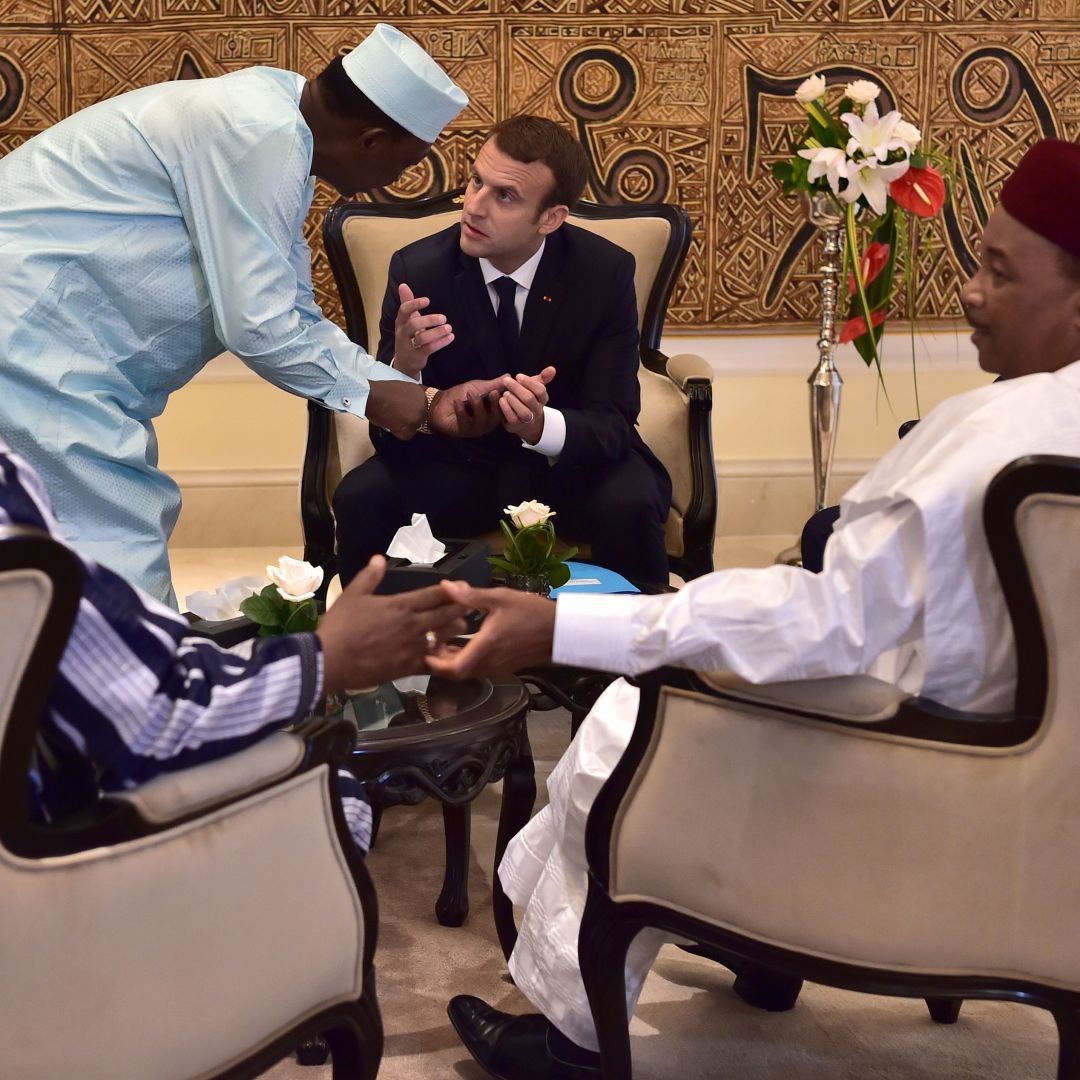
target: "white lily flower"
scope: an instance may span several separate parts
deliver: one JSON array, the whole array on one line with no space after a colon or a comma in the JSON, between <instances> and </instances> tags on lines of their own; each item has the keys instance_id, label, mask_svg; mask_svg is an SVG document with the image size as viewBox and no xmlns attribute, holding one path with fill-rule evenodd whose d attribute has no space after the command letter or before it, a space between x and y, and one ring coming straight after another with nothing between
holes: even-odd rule
<instances>
[{"instance_id":1,"label":"white lily flower","mask_svg":"<svg viewBox=\"0 0 1080 1080\"><path fill-rule=\"evenodd\" d=\"M922 135L920 129L907 121L901 120L896 125L893 132L894 137L900 140L906 144L909 150L913 151L922 140Z\"/></svg>"},{"instance_id":2,"label":"white lily flower","mask_svg":"<svg viewBox=\"0 0 1080 1080\"><path fill-rule=\"evenodd\" d=\"M804 105L813 102L824 95L826 88L826 80L819 74L815 74L803 81L797 89L795 95L798 101Z\"/></svg>"},{"instance_id":3,"label":"white lily flower","mask_svg":"<svg viewBox=\"0 0 1080 1080\"><path fill-rule=\"evenodd\" d=\"M880 87L875 83L869 80L855 80L845 86L845 95L856 105L868 105L876 100L880 93Z\"/></svg>"},{"instance_id":4,"label":"white lily flower","mask_svg":"<svg viewBox=\"0 0 1080 1080\"><path fill-rule=\"evenodd\" d=\"M854 156L856 152L860 152L867 158L874 157L883 162L894 148L901 150L906 154L911 153L907 143L895 136L895 128L901 121L901 114L894 109L880 118L875 102L869 102L862 117L850 112L842 114L841 118L846 124L851 135L846 148L849 156Z\"/></svg>"},{"instance_id":5,"label":"white lily flower","mask_svg":"<svg viewBox=\"0 0 1080 1080\"><path fill-rule=\"evenodd\" d=\"M848 174L848 186L839 196L848 203L854 203L863 195L873 211L879 215L885 212L889 195L888 190L889 184L907 172L911 165L907 159L891 164L879 164L874 157L862 162L853 162Z\"/></svg>"},{"instance_id":6,"label":"white lily flower","mask_svg":"<svg viewBox=\"0 0 1080 1080\"><path fill-rule=\"evenodd\" d=\"M839 181L848 179L850 162L843 149L832 147L821 147L810 149L800 149L797 154L810 162L806 179L812 183L825 176L834 195L840 195Z\"/></svg>"}]
</instances>

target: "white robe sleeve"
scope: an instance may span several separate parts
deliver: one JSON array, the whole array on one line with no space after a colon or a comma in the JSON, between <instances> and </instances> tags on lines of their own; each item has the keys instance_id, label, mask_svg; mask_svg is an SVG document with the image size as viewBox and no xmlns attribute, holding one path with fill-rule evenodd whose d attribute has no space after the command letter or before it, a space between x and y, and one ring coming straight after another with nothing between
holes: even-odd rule
<instances>
[{"instance_id":1,"label":"white robe sleeve","mask_svg":"<svg viewBox=\"0 0 1080 1080\"><path fill-rule=\"evenodd\" d=\"M219 342L267 380L292 393L320 401L329 408L365 415L369 380L404 379L403 375L380 363L349 340L336 325L322 317L312 294L309 252L303 237L303 222L310 199L305 151L293 125L252 124L227 129L193 147L170 170L180 206L206 282ZM307 251L306 267L299 255Z\"/></svg>"},{"instance_id":2,"label":"white robe sleeve","mask_svg":"<svg viewBox=\"0 0 1080 1080\"><path fill-rule=\"evenodd\" d=\"M677 593L654 596L564 596L558 602L553 658L558 661L632 674L671 664L702 670L726 670L755 683L865 673L880 655L919 637L926 588L924 523L921 508L906 499L859 515L830 538L824 571L816 575L788 565L720 571L694 580Z\"/></svg>"}]
</instances>

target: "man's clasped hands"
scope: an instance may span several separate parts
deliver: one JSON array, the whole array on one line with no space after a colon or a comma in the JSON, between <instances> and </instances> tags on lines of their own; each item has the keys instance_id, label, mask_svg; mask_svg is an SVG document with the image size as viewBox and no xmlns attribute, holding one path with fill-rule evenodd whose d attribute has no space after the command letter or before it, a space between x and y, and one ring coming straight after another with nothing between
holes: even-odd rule
<instances>
[{"instance_id":1,"label":"man's clasped hands","mask_svg":"<svg viewBox=\"0 0 1080 1080\"><path fill-rule=\"evenodd\" d=\"M436 432L457 437L476 437L486 434L501 424L508 432L531 444L538 442L543 430L543 409L548 401L547 385L555 376L555 367L548 366L537 375L505 375L493 380L472 380L438 393L431 405L431 426ZM431 355L454 341L453 329L443 314L421 314L431 301L425 297L415 297L408 285L402 282L399 287L400 304L395 323L395 350L393 367L415 379L419 377Z\"/></svg>"}]
</instances>

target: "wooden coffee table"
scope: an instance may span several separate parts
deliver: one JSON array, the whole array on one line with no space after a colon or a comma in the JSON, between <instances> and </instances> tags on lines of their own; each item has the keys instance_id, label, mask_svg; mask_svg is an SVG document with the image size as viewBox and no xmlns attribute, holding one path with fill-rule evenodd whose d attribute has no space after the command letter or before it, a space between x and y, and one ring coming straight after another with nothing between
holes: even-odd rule
<instances>
[{"instance_id":1,"label":"wooden coffee table","mask_svg":"<svg viewBox=\"0 0 1080 1080\"><path fill-rule=\"evenodd\" d=\"M509 841L530 819L536 793L533 759L526 724L529 694L519 679L509 676L496 679L470 679L458 682L432 677L425 694L402 693L391 684L346 698L343 714L357 724L356 742L347 766L367 788L374 813L373 842L383 809L396 805L414 805L431 796L442 804L446 838L446 865L442 890L434 906L440 924L459 927L468 914L467 874L470 845L470 804L489 782L503 780L502 802L496 843L493 906L500 942L515 937L512 906L502 891L496 870Z\"/></svg>"}]
</instances>

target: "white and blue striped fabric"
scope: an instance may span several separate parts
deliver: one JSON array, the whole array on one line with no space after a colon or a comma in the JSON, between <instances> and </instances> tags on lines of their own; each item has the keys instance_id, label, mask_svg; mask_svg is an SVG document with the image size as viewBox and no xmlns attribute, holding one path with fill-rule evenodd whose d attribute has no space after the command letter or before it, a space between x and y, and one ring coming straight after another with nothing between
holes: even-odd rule
<instances>
[{"instance_id":1,"label":"white and blue striped fabric","mask_svg":"<svg viewBox=\"0 0 1080 1080\"><path fill-rule=\"evenodd\" d=\"M53 766L39 768L30 778L32 809L44 821L72 811L98 793L129 789L158 775L190 767L244 749L267 734L305 716L322 690L322 655L318 639L313 632L258 639L248 656L242 647L228 651L205 639L188 635L187 621L101 565L80 556L85 574L78 613L58 673L41 729ZM37 475L0 440L0 525L29 525L57 535L57 527L47 495ZM344 770L338 774L347 823L358 847L365 853L370 844L372 816L361 785Z\"/></svg>"}]
</instances>

